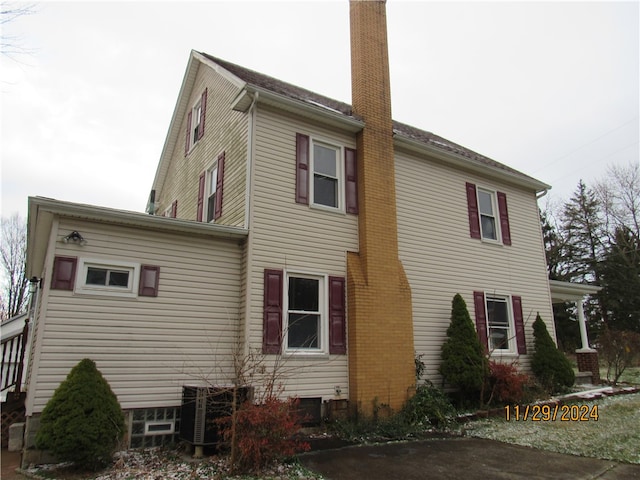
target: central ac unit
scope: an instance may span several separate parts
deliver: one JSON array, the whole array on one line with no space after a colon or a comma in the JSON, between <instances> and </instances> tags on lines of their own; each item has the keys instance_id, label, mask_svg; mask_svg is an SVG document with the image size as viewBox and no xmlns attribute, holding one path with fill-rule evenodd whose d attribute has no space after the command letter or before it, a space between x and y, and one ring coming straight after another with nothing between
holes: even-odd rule
<instances>
[{"instance_id":1,"label":"central ac unit","mask_svg":"<svg viewBox=\"0 0 640 480\"><path fill-rule=\"evenodd\" d=\"M231 415L234 387L215 387L183 386L181 413L180 438L196 446L203 446L216 445L220 440L219 428L215 422L216 419ZM235 387L237 406L250 398L251 387Z\"/></svg>"}]
</instances>

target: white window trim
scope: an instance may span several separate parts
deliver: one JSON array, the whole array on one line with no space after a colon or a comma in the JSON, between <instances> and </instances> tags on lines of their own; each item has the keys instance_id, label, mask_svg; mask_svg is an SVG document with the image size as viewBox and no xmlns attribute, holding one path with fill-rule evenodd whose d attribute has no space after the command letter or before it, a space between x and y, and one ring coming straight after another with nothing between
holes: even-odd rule
<instances>
[{"instance_id":1,"label":"white window trim","mask_svg":"<svg viewBox=\"0 0 640 480\"><path fill-rule=\"evenodd\" d=\"M515 321L513 311L513 305L511 295L507 294L493 292L489 293L485 292L485 303L487 338L488 345L491 356L509 356L518 355L517 348L517 341L515 327ZM490 336L491 332L488 303L489 299L494 299L505 302L506 304L508 319L508 329L507 336L509 349L497 349L491 350L491 340Z\"/></svg>"},{"instance_id":2,"label":"white window trim","mask_svg":"<svg viewBox=\"0 0 640 480\"><path fill-rule=\"evenodd\" d=\"M494 189L482 186L477 186L476 190L476 194L478 209L478 218L480 226L481 241L494 244L502 244L502 235L500 221L500 214L497 199L497 191ZM480 191L490 194L496 234L496 239L485 237L482 224L482 215L480 204Z\"/></svg>"},{"instance_id":3,"label":"white window trim","mask_svg":"<svg viewBox=\"0 0 640 480\"><path fill-rule=\"evenodd\" d=\"M152 436L155 435L162 435L173 434L175 431L175 420L157 420L153 421L145 421L145 428L144 435ZM156 425L163 425L166 424L170 426L168 429L155 431L150 431L149 427Z\"/></svg>"},{"instance_id":4,"label":"white window trim","mask_svg":"<svg viewBox=\"0 0 640 480\"><path fill-rule=\"evenodd\" d=\"M345 200L344 157L344 147L324 140L315 138L310 136L310 149L309 147L310 166L309 193L310 199L309 203L311 207L327 211L345 213ZM315 202L314 182L315 178L315 170L314 147L316 144L336 151L336 173L338 197L338 203L337 207L333 207Z\"/></svg>"},{"instance_id":5,"label":"white window trim","mask_svg":"<svg viewBox=\"0 0 640 480\"><path fill-rule=\"evenodd\" d=\"M208 220L209 216L209 199L212 194L216 195L214 190L212 193L212 178L215 171L215 178L213 182L214 188L215 188L217 184L218 164L216 159L206 170L205 173L205 189L203 203L203 218L206 223L215 223L215 212L211 212L211 220Z\"/></svg>"},{"instance_id":6,"label":"white window trim","mask_svg":"<svg viewBox=\"0 0 640 480\"><path fill-rule=\"evenodd\" d=\"M283 340L284 352L289 355L304 356L327 356L329 353L328 316L328 275L299 271L288 271L284 270L283 301ZM289 288L289 277L306 278L315 279L319 281L319 303L320 325L320 348L316 349L298 348L289 348L288 343L288 332L289 300L288 296Z\"/></svg>"},{"instance_id":7,"label":"white window trim","mask_svg":"<svg viewBox=\"0 0 640 480\"><path fill-rule=\"evenodd\" d=\"M189 135L190 139L190 150L195 147L199 140L195 134L196 127L200 126L200 116L198 113L202 105L202 98L200 97L194 104L191 110L191 122Z\"/></svg>"},{"instance_id":8,"label":"white window trim","mask_svg":"<svg viewBox=\"0 0 640 480\"><path fill-rule=\"evenodd\" d=\"M83 258L79 258L75 284L74 292L78 294L125 297L136 298L138 294L140 271L140 263L122 261L107 259ZM125 270L129 271L129 284L127 288L107 286L91 285L86 284L87 271L89 267L93 267L107 269L112 269Z\"/></svg>"}]
</instances>

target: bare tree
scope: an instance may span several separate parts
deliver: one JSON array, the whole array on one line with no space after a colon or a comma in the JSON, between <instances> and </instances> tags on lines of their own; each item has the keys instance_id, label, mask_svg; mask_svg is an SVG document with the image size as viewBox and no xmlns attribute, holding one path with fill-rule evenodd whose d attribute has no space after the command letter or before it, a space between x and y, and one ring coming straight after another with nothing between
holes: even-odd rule
<instances>
[{"instance_id":1,"label":"bare tree","mask_svg":"<svg viewBox=\"0 0 640 480\"><path fill-rule=\"evenodd\" d=\"M615 165L608 168L606 177L597 183L594 190L602 206L603 214L611 240L618 228L623 227L627 228L637 236L640 236L640 163L630 163L625 166Z\"/></svg>"},{"instance_id":2,"label":"bare tree","mask_svg":"<svg viewBox=\"0 0 640 480\"><path fill-rule=\"evenodd\" d=\"M22 39L18 36L6 34L6 25L23 16L35 13L35 4L27 4L20 2L2 2L0 5L0 27L2 31L0 35L0 53L5 56L12 58L16 55L30 53L22 44Z\"/></svg>"},{"instance_id":3,"label":"bare tree","mask_svg":"<svg viewBox=\"0 0 640 480\"><path fill-rule=\"evenodd\" d=\"M0 294L1 314L3 318L9 318L24 311L26 307L28 298L28 281L25 275L26 247L26 221L16 213L8 218L1 218L1 241L0 249L1 261L2 289Z\"/></svg>"}]
</instances>

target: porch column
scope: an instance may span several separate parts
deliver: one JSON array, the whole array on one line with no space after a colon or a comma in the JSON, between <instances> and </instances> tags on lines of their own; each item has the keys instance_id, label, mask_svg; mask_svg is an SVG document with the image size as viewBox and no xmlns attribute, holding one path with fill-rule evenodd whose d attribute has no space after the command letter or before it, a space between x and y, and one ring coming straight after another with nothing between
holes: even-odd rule
<instances>
[{"instance_id":1,"label":"porch column","mask_svg":"<svg viewBox=\"0 0 640 480\"><path fill-rule=\"evenodd\" d=\"M582 347L575 352L580 353L595 352L595 350L590 347L588 337L584 312L583 299L578 299L576 303L578 314L578 320L580 331Z\"/></svg>"}]
</instances>

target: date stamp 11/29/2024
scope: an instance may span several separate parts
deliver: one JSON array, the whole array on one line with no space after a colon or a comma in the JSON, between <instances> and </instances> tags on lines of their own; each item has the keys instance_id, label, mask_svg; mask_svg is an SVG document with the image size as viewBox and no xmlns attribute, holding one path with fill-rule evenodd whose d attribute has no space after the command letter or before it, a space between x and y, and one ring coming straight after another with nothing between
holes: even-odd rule
<instances>
[{"instance_id":1,"label":"date stamp 11/29/2024","mask_svg":"<svg viewBox=\"0 0 640 480\"><path fill-rule=\"evenodd\" d=\"M508 405L504 407L506 421L552 421L573 422L598 421L598 405L584 405L574 404L552 405L546 404L544 405Z\"/></svg>"}]
</instances>

